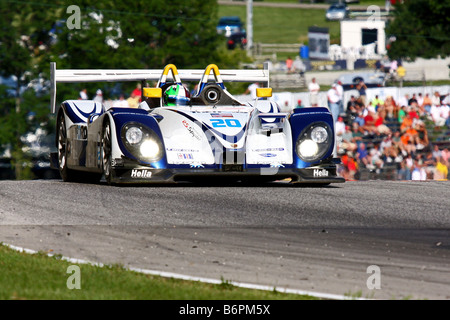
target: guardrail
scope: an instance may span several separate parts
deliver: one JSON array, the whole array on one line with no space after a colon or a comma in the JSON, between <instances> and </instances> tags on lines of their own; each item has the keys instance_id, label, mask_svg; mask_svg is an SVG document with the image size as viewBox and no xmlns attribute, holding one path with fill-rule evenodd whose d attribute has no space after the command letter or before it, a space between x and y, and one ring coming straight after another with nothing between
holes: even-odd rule
<instances>
[{"instance_id":1,"label":"guardrail","mask_svg":"<svg viewBox=\"0 0 450 320\"><path fill-rule=\"evenodd\" d=\"M275 89L284 88L302 88L306 87L306 81L305 77L296 72L296 73L287 74L283 74L271 73L270 78L270 83L271 87Z\"/></svg>"},{"instance_id":2,"label":"guardrail","mask_svg":"<svg viewBox=\"0 0 450 320\"><path fill-rule=\"evenodd\" d=\"M252 54L255 59L260 60L271 59L275 61L277 60L277 54L282 52L285 53L294 53L299 54L299 51L302 44L275 44L259 43L255 43L252 49Z\"/></svg>"},{"instance_id":3,"label":"guardrail","mask_svg":"<svg viewBox=\"0 0 450 320\"><path fill-rule=\"evenodd\" d=\"M387 72L386 75L386 81L388 82L390 81L398 84L399 87L403 87L404 82L421 82L423 86L426 86L426 80L425 71L423 70L409 70L405 75L403 78L399 77L398 74L394 73L394 74Z\"/></svg>"}]
</instances>

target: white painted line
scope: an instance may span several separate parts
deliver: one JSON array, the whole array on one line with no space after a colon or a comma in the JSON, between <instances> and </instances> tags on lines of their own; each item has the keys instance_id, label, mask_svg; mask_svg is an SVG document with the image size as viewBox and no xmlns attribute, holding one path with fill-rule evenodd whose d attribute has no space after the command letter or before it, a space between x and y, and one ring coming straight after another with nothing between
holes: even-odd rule
<instances>
[{"instance_id":1,"label":"white painted line","mask_svg":"<svg viewBox=\"0 0 450 320\"><path fill-rule=\"evenodd\" d=\"M367 299L356 297L352 297L341 295L308 291L281 287L280 288L262 285L251 284L247 283L229 281L226 283L234 286L244 288L258 290L272 291L276 290L277 292L301 295L306 295L322 299L341 300L365 300ZM124 270L132 271L144 274L164 277L167 278L172 278L182 280L202 282L203 283L220 284L224 281L210 278L197 277L186 275L168 272L129 267L131 268L124 268ZM90 261L62 256L61 259L62 260L76 264L88 264L93 266L104 267L104 264ZM37 254L37 251L16 246L4 243L0 243L13 250L30 254ZM55 254L48 253L47 256L51 257Z\"/></svg>"}]
</instances>

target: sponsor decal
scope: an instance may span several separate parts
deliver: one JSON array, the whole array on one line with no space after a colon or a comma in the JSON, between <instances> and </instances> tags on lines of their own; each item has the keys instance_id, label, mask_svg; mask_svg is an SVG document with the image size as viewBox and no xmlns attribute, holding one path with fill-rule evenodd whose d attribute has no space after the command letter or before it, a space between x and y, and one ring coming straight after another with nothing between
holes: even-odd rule
<instances>
[{"instance_id":1,"label":"sponsor decal","mask_svg":"<svg viewBox=\"0 0 450 320\"><path fill-rule=\"evenodd\" d=\"M259 155L263 157L267 157L268 158L273 157L277 157L277 154L271 153L260 153Z\"/></svg>"},{"instance_id":2,"label":"sponsor decal","mask_svg":"<svg viewBox=\"0 0 450 320\"><path fill-rule=\"evenodd\" d=\"M186 159L190 160L194 159L193 154L187 153L179 153L178 152L177 157L180 161L182 159Z\"/></svg>"},{"instance_id":3,"label":"sponsor decal","mask_svg":"<svg viewBox=\"0 0 450 320\"><path fill-rule=\"evenodd\" d=\"M270 166L272 168L278 168L285 167L282 163L278 162L273 162L275 163L271 163Z\"/></svg>"},{"instance_id":4,"label":"sponsor decal","mask_svg":"<svg viewBox=\"0 0 450 320\"><path fill-rule=\"evenodd\" d=\"M114 167L123 167L124 165L123 159L117 158L113 158L115 159L111 159L111 166Z\"/></svg>"},{"instance_id":5,"label":"sponsor decal","mask_svg":"<svg viewBox=\"0 0 450 320\"><path fill-rule=\"evenodd\" d=\"M285 167L284 165L281 161L269 160L262 160L254 162L259 165L268 165L272 168L278 168ZM263 168L262 168L260 169L265 169Z\"/></svg>"},{"instance_id":6,"label":"sponsor decal","mask_svg":"<svg viewBox=\"0 0 450 320\"><path fill-rule=\"evenodd\" d=\"M263 152L284 151L285 149L281 147L279 148L275 148L259 149L252 149L253 152Z\"/></svg>"},{"instance_id":7,"label":"sponsor decal","mask_svg":"<svg viewBox=\"0 0 450 320\"><path fill-rule=\"evenodd\" d=\"M200 150L190 149L173 148L166 148L167 151L178 152L200 152Z\"/></svg>"},{"instance_id":8,"label":"sponsor decal","mask_svg":"<svg viewBox=\"0 0 450 320\"><path fill-rule=\"evenodd\" d=\"M329 175L329 174L328 170L324 169L314 169L313 172L313 177L328 177Z\"/></svg>"},{"instance_id":9,"label":"sponsor decal","mask_svg":"<svg viewBox=\"0 0 450 320\"><path fill-rule=\"evenodd\" d=\"M189 125L189 123L185 120L182 121L183 126L187 129L192 136L193 137L197 139L197 140L201 140L201 138L200 136L193 127Z\"/></svg>"},{"instance_id":10,"label":"sponsor decal","mask_svg":"<svg viewBox=\"0 0 450 320\"><path fill-rule=\"evenodd\" d=\"M150 170L144 169L143 170L139 169L133 169L131 173L131 178L151 178L152 174L152 172Z\"/></svg>"},{"instance_id":11,"label":"sponsor decal","mask_svg":"<svg viewBox=\"0 0 450 320\"><path fill-rule=\"evenodd\" d=\"M211 113L211 117L215 118L220 117L226 117L233 118L233 114L229 113Z\"/></svg>"}]
</instances>

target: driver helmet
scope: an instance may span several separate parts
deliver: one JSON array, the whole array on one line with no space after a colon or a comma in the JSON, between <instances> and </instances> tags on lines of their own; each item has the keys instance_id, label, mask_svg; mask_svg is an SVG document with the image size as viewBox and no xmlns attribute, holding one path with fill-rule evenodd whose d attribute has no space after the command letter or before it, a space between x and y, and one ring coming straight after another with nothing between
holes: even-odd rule
<instances>
[{"instance_id":1,"label":"driver helmet","mask_svg":"<svg viewBox=\"0 0 450 320\"><path fill-rule=\"evenodd\" d=\"M176 85L172 85L165 90L163 98L164 100L164 104L167 106L175 106L188 105L190 101L190 94L188 90L182 85L178 84L174 84Z\"/></svg>"}]
</instances>

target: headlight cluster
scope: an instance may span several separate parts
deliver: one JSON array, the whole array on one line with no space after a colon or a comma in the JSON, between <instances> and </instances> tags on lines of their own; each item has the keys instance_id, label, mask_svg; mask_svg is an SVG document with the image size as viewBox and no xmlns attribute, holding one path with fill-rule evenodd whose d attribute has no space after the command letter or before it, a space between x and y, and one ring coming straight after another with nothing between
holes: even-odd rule
<instances>
[{"instance_id":1,"label":"headlight cluster","mask_svg":"<svg viewBox=\"0 0 450 320\"><path fill-rule=\"evenodd\" d=\"M143 132L141 128L137 127L130 127L127 129L125 134L126 140L130 145L134 145L139 144L142 140L143 136Z\"/></svg>"},{"instance_id":2,"label":"headlight cluster","mask_svg":"<svg viewBox=\"0 0 450 320\"><path fill-rule=\"evenodd\" d=\"M320 122L307 126L299 136L297 140L296 147L296 151L299 158L306 162L314 162L320 160L329 150L333 143L333 137L331 129L329 125L323 122Z\"/></svg>"},{"instance_id":3,"label":"headlight cluster","mask_svg":"<svg viewBox=\"0 0 450 320\"><path fill-rule=\"evenodd\" d=\"M138 159L143 160L149 162L154 162L158 161L162 158L163 154L163 147L161 142L159 138L156 133L152 130L138 123L131 122L125 124L122 128L121 133L121 137L124 144L127 150L134 156Z\"/></svg>"}]
</instances>

